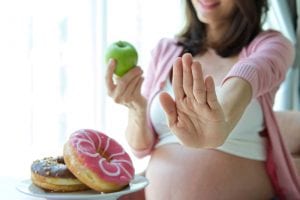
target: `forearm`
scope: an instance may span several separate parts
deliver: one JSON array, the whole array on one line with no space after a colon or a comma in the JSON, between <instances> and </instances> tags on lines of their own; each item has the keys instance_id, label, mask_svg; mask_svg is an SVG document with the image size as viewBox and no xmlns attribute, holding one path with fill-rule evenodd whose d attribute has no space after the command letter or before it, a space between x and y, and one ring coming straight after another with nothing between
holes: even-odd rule
<instances>
[{"instance_id":1,"label":"forearm","mask_svg":"<svg viewBox=\"0 0 300 200\"><path fill-rule=\"evenodd\" d=\"M146 108L142 109L138 109L140 110L134 109L129 109L128 116L128 124L126 130L126 138L129 145L129 146L135 150L144 150L150 148L153 144L154 140L154 136L148 124L147 119L147 113Z\"/></svg>"},{"instance_id":2,"label":"forearm","mask_svg":"<svg viewBox=\"0 0 300 200\"><path fill-rule=\"evenodd\" d=\"M237 77L233 77L227 80L226 81L222 86L220 94L218 96L219 101L224 113L228 126L228 135L236 125L241 117L245 109L251 100L252 96L252 92L251 85L246 81Z\"/></svg>"}]
</instances>

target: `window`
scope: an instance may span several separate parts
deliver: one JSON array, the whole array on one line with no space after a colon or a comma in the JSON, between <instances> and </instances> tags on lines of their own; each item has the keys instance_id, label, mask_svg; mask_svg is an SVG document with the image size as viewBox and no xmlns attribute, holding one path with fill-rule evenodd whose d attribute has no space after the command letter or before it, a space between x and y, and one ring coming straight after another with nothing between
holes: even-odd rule
<instances>
[{"instance_id":1,"label":"window","mask_svg":"<svg viewBox=\"0 0 300 200\"><path fill-rule=\"evenodd\" d=\"M125 109L111 101L106 94L104 83L105 64L103 64L103 53L106 46L110 43L117 40L126 40L132 42L137 48L140 54L139 65L146 67L152 49L160 37L172 35L180 24L177 14L180 0L151 1L133 0L126 1L116 0L81 0L77 1L67 0L26 0L0 1L0 23L1 27L0 48L1 55L0 62L0 90L2 94L0 102L1 135L0 145L1 159L8 165L0 165L0 176L24 176L28 178L30 165L33 160L48 156L54 156L61 155L64 143L73 131L83 128L94 128L103 132L116 139L127 148L124 138L124 131L127 120Z\"/></svg>"},{"instance_id":2,"label":"window","mask_svg":"<svg viewBox=\"0 0 300 200\"><path fill-rule=\"evenodd\" d=\"M0 104L0 149L2 161L7 164L0 166L0 176L24 176L28 178L30 165L33 160L48 156L54 156L61 155L64 143L73 131L83 128L93 128L103 132L116 139L130 152L124 137L124 132L127 121L127 112L125 107L115 104L106 94L104 79L106 67L103 60L105 47L116 40L125 40L134 44L139 52L139 65L146 70L150 57L150 52L161 37L173 37L182 25L182 9L181 0L153 0L149 1L139 0L80 0L76 1L68 0L11 0L9 1L0 1L0 23L1 27L0 44L0 89L1 93ZM138 172L143 170L147 161L133 158Z\"/></svg>"},{"instance_id":3,"label":"window","mask_svg":"<svg viewBox=\"0 0 300 200\"><path fill-rule=\"evenodd\" d=\"M289 1L285 1L269 0L270 8L267 20L265 24L265 28L270 28L281 31L285 37L286 37L293 43L295 47L297 53L299 47L297 39L296 28L297 30L296 22L297 18L296 1L291 0ZM300 84L299 77L299 59L295 59L295 61L287 73L286 78L279 90L276 96L274 107L275 110L299 110L299 88Z\"/></svg>"}]
</instances>

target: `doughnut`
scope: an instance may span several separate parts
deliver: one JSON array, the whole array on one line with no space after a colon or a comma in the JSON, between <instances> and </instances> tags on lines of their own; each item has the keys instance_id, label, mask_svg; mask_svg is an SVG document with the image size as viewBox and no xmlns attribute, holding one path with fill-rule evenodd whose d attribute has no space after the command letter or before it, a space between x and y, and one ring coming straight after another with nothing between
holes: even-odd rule
<instances>
[{"instance_id":1,"label":"doughnut","mask_svg":"<svg viewBox=\"0 0 300 200\"><path fill-rule=\"evenodd\" d=\"M79 180L87 185L91 188L97 191L106 193L118 191L127 186L134 176L135 170L131 159L119 143L114 140L103 133L92 129L83 129L73 132L69 139L65 144L63 153L66 164L69 169Z\"/></svg>"},{"instance_id":2,"label":"doughnut","mask_svg":"<svg viewBox=\"0 0 300 200\"><path fill-rule=\"evenodd\" d=\"M56 158L52 157L48 157L38 160L33 161L31 165L31 179L33 184L44 189L49 191L60 192L69 192L80 191L84 190L89 189L86 185L79 181L68 169L65 164L62 155Z\"/></svg>"}]
</instances>

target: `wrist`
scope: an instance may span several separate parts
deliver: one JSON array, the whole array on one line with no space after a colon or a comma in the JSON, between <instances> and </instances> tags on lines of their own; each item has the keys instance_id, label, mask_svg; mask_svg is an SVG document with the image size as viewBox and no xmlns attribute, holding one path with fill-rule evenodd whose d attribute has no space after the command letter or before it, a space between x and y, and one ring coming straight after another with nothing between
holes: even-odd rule
<instances>
[{"instance_id":1,"label":"wrist","mask_svg":"<svg viewBox=\"0 0 300 200\"><path fill-rule=\"evenodd\" d=\"M147 102L145 98L141 98L141 100L136 102L133 102L129 105L131 106L127 106L130 114L135 114L142 115L146 113L147 111Z\"/></svg>"},{"instance_id":2,"label":"wrist","mask_svg":"<svg viewBox=\"0 0 300 200\"><path fill-rule=\"evenodd\" d=\"M128 113L128 119L134 121L141 121L141 120L146 118L147 110L147 108L145 107L136 107L134 108L129 108Z\"/></svg>"}]
</instances>

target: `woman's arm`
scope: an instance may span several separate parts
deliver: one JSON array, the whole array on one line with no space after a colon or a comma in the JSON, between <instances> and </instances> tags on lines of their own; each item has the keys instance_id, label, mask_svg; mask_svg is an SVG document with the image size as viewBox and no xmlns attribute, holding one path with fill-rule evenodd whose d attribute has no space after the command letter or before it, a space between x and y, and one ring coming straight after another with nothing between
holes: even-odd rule
<instances>
[{"instance_id":1,"label":"woman's arm","mask_svg":"<svg viewBox=\"0 0 300 200\"><path fill-rule=\"evenodd\" d=\"M280 84L284 79L287 70L292 63L294 58L294 49L290 42L279 33L274 31L269 31L258 36L249 46L243 54L243 58L231 69L229 73L223 81L222 87L217 99L212 77L203 77L200 63L193 61L192 56L186 54L175 62L173 69L173 87L175 95L175 101L166 93L161 94L161 102L169 121L169 125L173 132L186 146L201 147L214 147L221 146L242 115L251 98L260 96L266 93L274 94Z\"/></svg>"},{"instance_id":2,"label":"woman's arm","mask_svg":"<svg viewBox=\"0 0 300 200\"><path fill-rule=\"evenodd\" d=\"M126 138L128 143L132 149L133 153L138 157L142 157L147 154L148 154L150 150L151 150L155 140L154 135L149 127L148 121L147 118L147 111L143 109L144 110L129 110L128 115L128 124L126 130Z\"/></svg>"},{"instance_id":3,"label":"woman's arm","mask_svg":"<svg viewBox=\"0 0 300 200\"><path fill-rule=\"evenodd\" d=\"M128 123L125 135L129 145L133 150L133 152L137 152L145 149L149 149L153 145L154 141L154 136L149 127L147 123L147 117L146 113L147 107L147 101L144 96L141 95L141 86L143 82L142 71L140 67L135 67L128 72L124 76L116 78L114 82L113 78L113 74L116 64L114 60L111 60L108 65L106 76L106 83L108 91L108 94L116 103L124 105L128 108Z\"/></svg>"},{"instance_id":4,"label":"woman's arm","mask_svg":"<svg viewBox=\"0 0 300 200\"><path fill-rule=\"evenodd\" d=\"M295 54L295 50L293 46L289 40L284 37L281 33L274 31L268 31L259 35L245 50L242 54L242 58L234 65L227 75L223 82L227 81L227 79L234 77L239 77L247 81L251 85L252 91L252 96L256 98L257 97L269 92L276 92L279 86L285 78L288 68L292 66L294 60Z\"/></svg>"},{"instance_id":5,"label":"woman's arm","mask_svg":"<svg viewBox=\"0 0 300 200\"><path fill-rule=\"evenodd\" d=\"M241 118L243 114L245 109L248 105L251 100L252 94L252 89L250 84L246 81L245 80L238 77L231 77L224 82L219 92L218 99L220 103L224 113L227 123L228 121L229 131L231 131L226 134L229 134L238 122L240 118Z\"/></svg>"}]
</instances>

